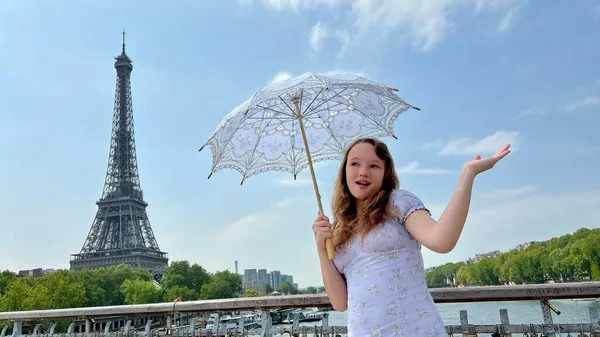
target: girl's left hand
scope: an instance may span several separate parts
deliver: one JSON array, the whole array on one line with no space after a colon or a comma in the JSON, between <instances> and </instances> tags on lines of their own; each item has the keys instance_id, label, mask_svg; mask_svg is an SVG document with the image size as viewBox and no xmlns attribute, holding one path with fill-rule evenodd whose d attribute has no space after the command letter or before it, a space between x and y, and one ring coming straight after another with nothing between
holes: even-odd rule
<instances>
[{"instance_id":1,"label":"girl's left hand","mask_svg":"<svg viewBox=\"0 0 600 337\"><path fill-rule=\"evenodd\" d=\"M493 155L485 158L481 158L478 154L474 159L465 163L464 166L466 169L474 175L476 175L486 171L494 167L496 163L506 156L510 153L510 144L505 144L502 149Z\"/></svg>"}]
</instances>

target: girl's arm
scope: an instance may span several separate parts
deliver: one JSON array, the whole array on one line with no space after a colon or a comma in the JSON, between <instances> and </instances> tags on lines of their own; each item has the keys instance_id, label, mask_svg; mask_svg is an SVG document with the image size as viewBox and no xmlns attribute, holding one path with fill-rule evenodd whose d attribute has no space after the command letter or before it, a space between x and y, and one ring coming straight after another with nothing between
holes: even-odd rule
<instances>
[{"instance_id":1,"label":"girl's arm","mask_svg":"<svg viewBox=\"0 0 600 337\"><path fill-rule=\"evenodd\" d=\"M437 223L430 215L428 211L422 210L415 211L408 216L405 221L405 225L408 231L420 242L428 248L436 252L443 253L449 252L453 250L461 234L465 224L470 206L472 191L474 180L477 175L494 167L496 163L510 153L510 145L506 144L501 150L494 155L483 159L479 156L465 164L460 174L457 186L446 208Z\"/></svg>"}]
</instances>

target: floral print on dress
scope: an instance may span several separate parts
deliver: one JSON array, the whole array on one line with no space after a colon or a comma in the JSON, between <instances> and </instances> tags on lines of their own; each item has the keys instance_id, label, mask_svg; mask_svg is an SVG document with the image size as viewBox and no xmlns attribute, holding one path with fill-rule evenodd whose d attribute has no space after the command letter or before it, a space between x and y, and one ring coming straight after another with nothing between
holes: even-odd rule
<instances>
[{"instance_id":1,"label":"floral print on dress","mask_svg":"<svg viewBox=\"0 0 600 337\"><path fill-rule=\"evenodd\" d=\"M399 210L401 217L395 221L387 221L366 236L362 246L356 237L348 241L344 248L337 250L334 263L339 271L345 274L348 290L348 337L404 336L421 337L439 337L446 336L443 322L426 285L421 246L405 228L404 222L415 210L427 210L418 197L406 190L397 190L392 193L391 202Z\"/></svg>"}]
</instances>

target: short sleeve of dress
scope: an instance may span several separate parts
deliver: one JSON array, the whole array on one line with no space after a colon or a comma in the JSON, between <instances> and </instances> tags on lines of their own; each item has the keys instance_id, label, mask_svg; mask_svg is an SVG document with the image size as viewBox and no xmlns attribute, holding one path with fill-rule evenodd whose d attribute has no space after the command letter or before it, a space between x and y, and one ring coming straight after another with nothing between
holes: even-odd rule
<instances>
[{"instance_id":1,"label":"short sleeve of dress","mask_svg":"<svg viewBox=\"0 0 600 337\"><path fill-rule=\"evenodd\" d=\"M414 194L406 190L401 189L393 192L391 198L393 205L399 210L401 218L401 223L404 224L406 219L415 211L420 210L426 210L431 216L431 212L425 206L421 200Z\"/></svg>"}]
</instances>

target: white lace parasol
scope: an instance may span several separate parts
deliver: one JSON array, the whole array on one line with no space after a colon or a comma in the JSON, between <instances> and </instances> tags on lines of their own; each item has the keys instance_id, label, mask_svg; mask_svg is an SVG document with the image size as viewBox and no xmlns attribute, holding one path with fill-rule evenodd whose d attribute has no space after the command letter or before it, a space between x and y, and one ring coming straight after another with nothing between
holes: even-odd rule
<instances>
[{"instance_id":1,"label":"white lace parasol","mask_svg":"<svg viewBox=\"0 0 600 337\"><path fill-rule=\"evenodd\" d=\"M345 147L357 138L393 136L394 123L399 115L410 108L417 108L407 103L395 93L396 89L372 81L360 76L346 74L322 75L308 73L300 76L263 86L248 100L230 112L219 125L200 151L207 145L211 150L213 158L212 167L209 177L216 171L226 168L234 169L242 174L242 184L248 177L267 171L283 171L291 173L294 177L306 167L310 167L320 212L322 207L312 164L319 161L341 159Z\"/></svg>"}]
</instances>

